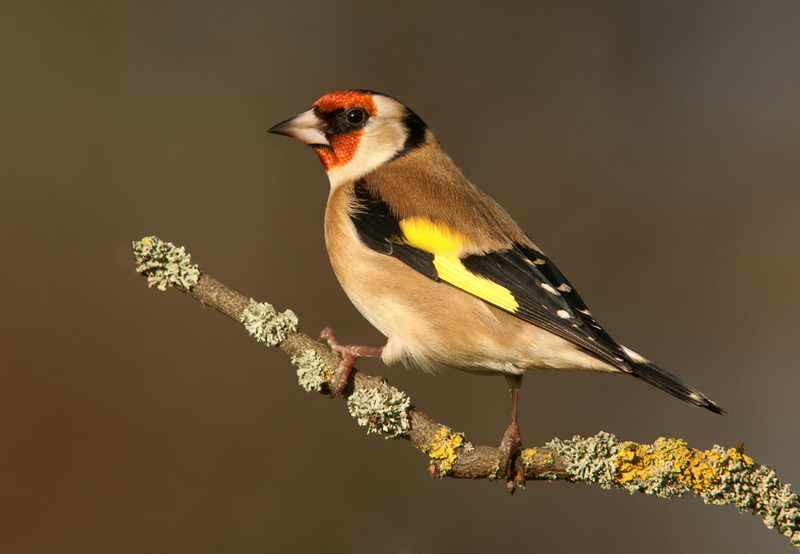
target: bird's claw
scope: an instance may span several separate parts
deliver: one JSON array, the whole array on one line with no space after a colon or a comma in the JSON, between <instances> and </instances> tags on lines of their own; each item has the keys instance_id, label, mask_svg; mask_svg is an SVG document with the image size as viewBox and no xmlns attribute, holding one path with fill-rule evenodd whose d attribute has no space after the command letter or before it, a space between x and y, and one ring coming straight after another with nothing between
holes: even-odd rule
<instances>
[{"instance_id":1,"label":"bird's claw","mask_svg":"<svg viewBox=\"0 0 800 554\"><path fill-rule=\"evenodd\" d=\"M507 489L512 495L518 487L524 488L525 484L524 474L521 467L517 464L519 453L522 443L518 426L514 423L510 423L503 436L500 447L504 454L502 467L504 473L501 475L507 479Z\"/></svg>"}]
</instances>

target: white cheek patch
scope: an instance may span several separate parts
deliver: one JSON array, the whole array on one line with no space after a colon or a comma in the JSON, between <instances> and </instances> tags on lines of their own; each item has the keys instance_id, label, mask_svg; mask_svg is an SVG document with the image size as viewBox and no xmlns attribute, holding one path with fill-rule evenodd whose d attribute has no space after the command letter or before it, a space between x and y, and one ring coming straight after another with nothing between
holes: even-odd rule
<instances>
[{"instance_id":1,"label":"white cheek patch","mask_svg":"<svg viewBox=\"0 0 800 554\"><path fill-rule=\"evenodd\" d=\"M331 168L327 173L332 188L354 181L390 160L402 149L406 139L407 132L404 126L405 108L397 102L389 98L379 96L375 96L376 113L367 123L355 153L349 162L341 166Z\"/></svg>"},{"instance_id":2,"label":"white cheek patch","mask_svg":"<svg viewBox=\"0 0 800 554\"><path fill-rule=\"evenodd\" d=\"M400 148L392 144L374 144L374 139L365 132L352 159L347 164L332 168L327 172L332 187L336 187L342 184L354 181L378 167L391 159ZM398 145L402 147L402 140Z\"/></svg>"}]
</instances>

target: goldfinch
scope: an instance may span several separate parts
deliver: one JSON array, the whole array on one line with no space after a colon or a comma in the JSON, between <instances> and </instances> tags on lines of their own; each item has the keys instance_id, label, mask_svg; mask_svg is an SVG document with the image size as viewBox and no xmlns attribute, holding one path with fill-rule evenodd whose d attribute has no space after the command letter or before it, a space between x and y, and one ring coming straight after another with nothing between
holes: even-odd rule
<instances>
[{"instance_id":1,"label":"goldfinch","mask_svg":"<svg viewBox=\"0 0 800 554\"><path fill-rule=\"evenodd\" d=\"M383 348L340 344L328 328L322 336L343 359L331 384L332 396L342 392L354 363L359 356L380 356L386 364L401 362L428 370L449 367L477 374L506 376L511 396L511 421L501 440L507 474L511 480L511 461L521 444L517 420L518 390L526 370L581 370L631 374L687 402L719 414L725 413L718 405L696 389L616 341L598 324L577 292L545 254L523 232L506 211L473 184L446 153L421 118L393 97L365 90L329 92L307 111L273 127L268 131L295 138L312 146L328 175L331 186L325 216L326 245L335 274L355 307L388 339Z\"/></svg>"}]
</instances>

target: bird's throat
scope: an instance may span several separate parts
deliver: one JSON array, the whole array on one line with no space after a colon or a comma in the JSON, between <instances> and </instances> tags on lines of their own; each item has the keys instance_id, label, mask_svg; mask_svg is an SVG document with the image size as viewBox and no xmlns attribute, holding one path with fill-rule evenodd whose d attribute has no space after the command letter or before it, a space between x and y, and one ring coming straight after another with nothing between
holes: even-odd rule
<instances>
[{"instance_id":1,"label":"bird's throat","mask_svg":"<svg viewBox=\"0 0 800 554\"><path fill-rule=\"evenodd\" d=\"M314 145L314 148L322 164L326 171L335 168L343 166L350 162L355 155L363 134L363 130L357 130L348 133L334 136L331 140L330 146L324 145Z\"/></svg>"}]
</instances>

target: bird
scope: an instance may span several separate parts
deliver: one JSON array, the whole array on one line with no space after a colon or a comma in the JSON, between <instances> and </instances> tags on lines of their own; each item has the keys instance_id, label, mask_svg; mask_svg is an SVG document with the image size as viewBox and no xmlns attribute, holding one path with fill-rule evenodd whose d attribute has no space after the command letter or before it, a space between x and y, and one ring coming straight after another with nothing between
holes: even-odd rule
<instances>
[{"instance_id":1,"label":"bird","mask_svg":"<svg viewBox=\"0 0 800 554\"><path fill-rule=\"evenodd\" d=\"M325 94L306 111L270 128L268 132L295 138L313 147L331 182L324 223L327 250L335 274L349 299L363 316L388 339L383 347L339 343L329 326L320 335L342 359L329 386L332 397L343 392L355 361L362 356L380 357L386 364L401 363L430 371L452 368L475 374L505 376L510 394L510 422L501 440L502 467L512 493L515 483L524 482L513 463L522 446L518 423L518 395L524 373L531 370L588 371L629 374L691 404L721 415L727 412L701 392L617 341L597 322L574 287L501 206L470 181L438 142L431 130L416 113L391 96L368 90L343 90Z\"/></svg>"}]
</instances>

